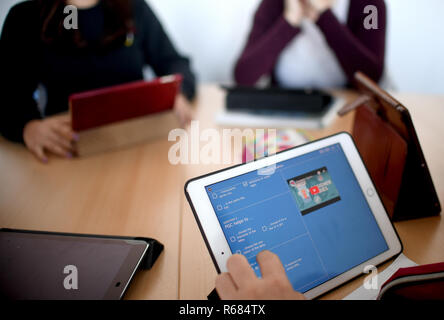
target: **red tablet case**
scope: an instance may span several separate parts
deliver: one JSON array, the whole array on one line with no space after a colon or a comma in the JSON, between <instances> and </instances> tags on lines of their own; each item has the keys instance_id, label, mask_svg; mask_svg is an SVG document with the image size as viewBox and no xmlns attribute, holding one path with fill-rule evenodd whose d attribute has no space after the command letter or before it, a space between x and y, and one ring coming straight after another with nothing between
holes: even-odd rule
<instances>
[{"instance_id":1,"label":"red tablet case","mask_svg":"<svg viewBox=\"0 0 444 320\"><path fill-rule=\"evenodd\" d=\"M182 79L182 75L176 74L177 75L166 76L158 78L152 81L139 81L73 94L69 98L69 102L71 115L72 127L74 131L78 132L117 122L169 110L173 108L176 96L179 90Z\"/></svg>"},{"instance_id":2,"label":"red tablet case","mask_svg":"<svg viewBox=\"0 0 444 320\"><path fill-rule=\"evenodd\" d=\"M406 268L401 268L388 280L382 285L378 299L383 300L444 300L444 263L438 263L434 264L431 264Z\"/></svg>"}]
</instances>

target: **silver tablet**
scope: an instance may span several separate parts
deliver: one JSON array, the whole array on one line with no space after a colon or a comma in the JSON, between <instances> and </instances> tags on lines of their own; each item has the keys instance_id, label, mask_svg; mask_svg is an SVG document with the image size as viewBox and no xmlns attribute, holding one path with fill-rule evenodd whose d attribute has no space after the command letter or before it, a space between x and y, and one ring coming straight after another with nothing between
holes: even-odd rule
<instances>
[{"instance_id":1,"label":"silver tablet","mask_svg":"<svg viewBox=\"0 0 444 320\"><path fill-rule=\"evenodd\" d=\"M190 180L185 184L185 192L215 265L218 272L226 272L226 260L234 253L244 254L259 277L260 271L255 258L260 251L267 249L278 255L295 290L302 292L309 298L314 298L338 286L362 273L367 266L379 264L402 252L402 245L350 135L345 132L335 135L270 156L266 158L213 173Z\"/></svg>"}]
</instances>

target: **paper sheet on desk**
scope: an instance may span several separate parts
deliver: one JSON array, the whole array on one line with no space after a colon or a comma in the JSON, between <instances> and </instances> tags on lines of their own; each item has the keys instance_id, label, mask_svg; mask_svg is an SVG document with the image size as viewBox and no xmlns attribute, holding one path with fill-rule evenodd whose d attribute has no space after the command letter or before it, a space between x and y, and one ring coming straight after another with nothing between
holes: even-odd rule
<instances>
[{"instance_id":1,"label":"paper sheet on desk","mask_svg":"<svg viewBox=\"0 0 444 320\"><path fill-rule=\"evenodd\" d=\"M344 298L343 300L375 300L378 296L381 286L400 268L404 268L418 265L409 259L404 255L400 254L391 265L382 272L378 274L378 289L366 289L363 285Z\"/></svg>"}]
</instances>

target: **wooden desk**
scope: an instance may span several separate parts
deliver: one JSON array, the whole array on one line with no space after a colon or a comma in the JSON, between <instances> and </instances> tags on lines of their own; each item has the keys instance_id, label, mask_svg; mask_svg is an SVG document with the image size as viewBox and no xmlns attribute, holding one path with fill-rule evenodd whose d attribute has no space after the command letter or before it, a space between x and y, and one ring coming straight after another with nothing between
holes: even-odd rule
<instances>
[{"instance_id":1,"label":"wooden desk","mask_svg":"<svg viewBox=\"0 0 444 320\"><path fill-rule=\"evenodd\" d=\"M180 206L183 190L180 167L169 165L167 156L169 144L166 138L160 141L116 152L107 153L82 159L68 160L51 158L48 165L40 164L24 147L4 141L0 142L0 226L10 228L96 234L154 237L165 245L165 250L151 270L138 273L127 294L127 298L152 299L178 299L180 212Z\"/></svg>"},{"instance_id":2,"label":"wooden desk","mask_svg":"<svg viewBox=\"0 0 444 320\"><path fill-rule=\"evenodd\" d=\"M204 299L214 286L216 272L183 192L184 182L189 178L221 168L221 165L170 165L168 161L168 150L172 143L164 139L128 149L74 160L51 159L48 165L39 164L24 147L0 140L0 227L53 231L154 237L165 244L165 250L152 270L139 272L130 287L126 297L130 299ZM444 115L444 97L434 97L414 95L400 95L400 99L411 111L442 204L444 197L444 145L438 142L444 131L440 122ZM396 227L405 246L405 255L420 264L444 261L444 222L438 217L397 223ZM200 86L196 114L201 129L214 127L214 115L223 104L223 92L213 85ZM321 137L338 131L351 130L352 115L336 121L330 129L310 132L314 137ZM361 277L324 296L327 298L341 298L363 283ZM346 97L351 97L352 93L344 93Z\"/></svg>"}]
</instances>

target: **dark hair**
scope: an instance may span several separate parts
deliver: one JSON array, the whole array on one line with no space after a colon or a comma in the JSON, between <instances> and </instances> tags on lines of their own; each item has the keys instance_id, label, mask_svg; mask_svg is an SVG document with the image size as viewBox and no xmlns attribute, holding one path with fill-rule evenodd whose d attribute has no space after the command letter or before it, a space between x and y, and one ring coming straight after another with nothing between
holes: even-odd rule
<instances>
[{"instance_id":1,"label":"dark hair","mask_svg":"<svg viewBox=\"0 0 444 320\"><path fill-rule=\"evenodd\" d=\"M66 16L63 11L66 4L66 0L37 0L39 5L40 11L41 40L46 43L79 48L86 47L87 43L81 36L79 30L74 29L66 30L63 25L63 21ZM118 42L124 41L128 33L133 31L133 24L130 0L100 0L104 11L104 33L99 43L99 47L106 48Z\"/></svg>"}]
</instances>

